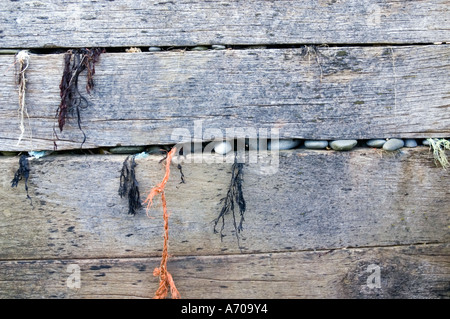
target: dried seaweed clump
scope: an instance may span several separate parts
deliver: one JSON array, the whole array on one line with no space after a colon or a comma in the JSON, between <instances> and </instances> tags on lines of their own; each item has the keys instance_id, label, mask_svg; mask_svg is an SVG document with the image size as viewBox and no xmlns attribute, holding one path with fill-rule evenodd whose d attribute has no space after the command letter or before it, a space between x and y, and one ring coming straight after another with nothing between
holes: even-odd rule
<instances>
[{"instance_id":1,"label":"dried seaweed clump","mask_svg":"<svg viewBox=\"0 0 450 319\"><path fill-rule=\"evenodd\" d=\"M79 75L86 70L87 74L86 92L89 94L94 87L94 82L93 77L95 73L95 65L98 61L100 56L104 51L104 49L96 48L91 49L83 49L69 50L64 56L64 69L62 78L60 84L60 93L61 101L57 110L58 126L61 133L70 115L76 114L77 123L78 127L83 134L83 140L81 144L82 146L87 138L81 127L81 109L88 107L88 101L80 92L78 86Z\"/></svg>"},{"instance_id":2,"label":"dried seaweed clump","mask_svg":"<svg viewBox=\"0 0 450 319\"><path fill-rule=\"evenodd\" d=\"M23 179L24 179L25 185L25 189L27 194L27 198L32 202L32 200L28 192L28 182L30 170L29 165L28 156L24 154L22 154L19 159L19 167L15 173L13 180L11 182L11 187L17 187L19 182Z\"/></svg>"},{"instance_id":3,"label":"dried seaweed clump","mask_svg":"<svg viewBox=\"0 0 450 319\"><path fill-rule=\"evenodd\" d=\"M439 162L444 169L447 169L450 165L450 164L445 153L446 150L450 150L450 141L449 141L445 139L430 138L426 140L430 143L430 147L433 152L434 159L436 164Z\"/></svg>"},{"instance_id":4,"label":"dried seaweed clump","mask_svg":"<svg viewBox=\"0 0 450 319\"><path fill-rule=\"evenodd\" d=\"M128 199L128 205L129 207L128 214L135 215L142 206L140 197L140 193L138 183L136 179L135 172L135 168L137 165L135 162L135 155L131 156L128 156L123 163L120 178L119 196L122 198L126 196Z\"/></svg>"},{"instance_id":5,"label":"dried seaweed clump","mask_svg":"<svg viewBox=\"0 0 450 319\"><path fill-rule=\"evenodd\" d=\"M225 225L225 216L231 212L236 235L238 241L239 247L239 233L243 230L244 214L246 210L246 203L244 198L242 189L243 177L244 176L243 171L244 163L237 163L237 157L235 157L231 172L231 178L229 188L226 196L221 201L223 204L221 211L219 215L214 221L214 232L217 233L216 227L220 220L222 220L222 224L220 232L222 238L224 236L223 232ZM237 224L236 219L236 215L235 211L237 205L239 210L240 218L239 224Z\"/></svg>"}]
</instances>

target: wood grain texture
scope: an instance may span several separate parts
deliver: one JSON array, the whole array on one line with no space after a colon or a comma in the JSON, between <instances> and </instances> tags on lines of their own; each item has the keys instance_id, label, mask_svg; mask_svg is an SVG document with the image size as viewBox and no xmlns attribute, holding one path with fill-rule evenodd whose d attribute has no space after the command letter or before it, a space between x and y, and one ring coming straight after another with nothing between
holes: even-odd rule
<instances>
[{"instance_id":1,"label":"wood grain texture","mask_svg":"<svg viewBox=\"0 0 450 319\"><path fill-rule=\"evenodd\" d=\"M226 220L223 240L213 232L213 221L220 212L222 199L228 190L231 163L206 163L217 157L204 155L203 163L181 158L186 184L181 183L179 171L173 166L171 176L166 188L167 205L170 215L170 253L177 256L280 252L351 247L369 247L426 243L444 243L449 241L449 183L448 172L436 166L427 147L405 149L394 156L365 148L347 152L299 150L280 152L278 165L273 157L270 164L262 154L257 163L245 165L243 190L247 208L239 249L230 215ZM18 157L1 157L0 220L0 260L135 257L159 256L162 248L163 225L161 203L157 201L148 218L143 209L136 216L128 215L127 199L121 199L118 194L120 170L125 156L114 155L66 156L60 155L31 160L29 184L33 207L27 197L22 183L16 188L11 188L10 182L18 165ZM136 176L144 199L149 190L161 180L164 172L158 155L138 160Z\"/></svg>"},{"instance_id":2,"label":"wood grain texture","mask_svg":"<svg viewBox=\"0 0 450 319\"><path fill-rule=\"evenodd\" d=\"M404 247L342 249L331 251L294 252L216 256L196 256L174 257L169 259L168 267L183 298L241 299L254 298L268 299L307 298L449 298L449 282L450 272L448 261L450 250L448 245L413 245ZM158 284L158 279L152 276L153 268L159 266L159 258L130 258L122 259L107 259L30 260L26 261L0 261L0 298L152 298ZM379 267L380 275L379 288L368 285L374 272L373 267ZM73 271L73 267L79 267L80 288L71 287ZM175 303L174 307L180 306L179 312L182 305Z\"/></svg>"},{"instance_id":3,"label":"wood grain texture","mask_svg":"<svg viewBox=\"0 0 450 319\"><path fill-rule=\"evenodd\" d=\"M446 137L450 135L450 84L448 80L450 51L450 45L378 47L305 47L294 49L202 51L187 51L151 53L104 53L96 67L94 92L88 97L89 106L81 111L82 127L87 136L84 148L124 145L174 144L179 141L194 138L205 141L210 140L215 136L240 137L248 135L251 130L266 129L269 135L278 128L280 138L331 139L352 139L406 137L418 138L431 137ZM48 55L32 55L27 73L28 78L26 103L30 118L24 140L17 146L19 134L18 93L15 86L13 67L0 80L0 151L53 149L55 117L60 97L59 88L63 65L63 54ZM83 136L73 118L59 135L58 150L80 148ZM6 69L13 64L13 56L0 56L0 62ZM242 129L241 133L227 134L226 129ZM28 139L31 126L33 143ZM82 93L84 85L81 80L80 87ZM197 135L195 122L200 129Z\"/></svg>"},{"instance_id":4,"label":"wood grain texture","mask_svg":"<svg viewBox=\"0 0 450 319\"><path fill-rule=\"evenodd\" d=\"M104 47L145 46L189 46L203 44L222 44L243 45L250 44L345 43L431 43L439 41L450 41L449 0L420 1L394 1L390 0L364 1L348 0L334 1L330 0L310 1L262 1L258 0L240 1L136 1L132 0L98 1L65 1L63 5L57 0L29 1L3 1L0 11L0 32L1 46L7 48L63 47L81 47L100 46Z\"/></svg>"}]
</instances>

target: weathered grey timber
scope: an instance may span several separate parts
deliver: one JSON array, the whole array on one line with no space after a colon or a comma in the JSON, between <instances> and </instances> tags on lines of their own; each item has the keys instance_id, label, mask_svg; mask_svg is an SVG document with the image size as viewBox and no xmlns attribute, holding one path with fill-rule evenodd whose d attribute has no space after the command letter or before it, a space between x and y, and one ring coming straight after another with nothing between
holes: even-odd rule
<instances>
[{"instance_id":1,"label":"weathered grey timber","mask_svg":"<svg viewBox=\"0 0 450 319\"><path fill-rule=\"evenodd\" d=\"M186 46L219 44L234 45L259 44L336 43L429 43L450 41L449 0L419 1L399 1L385 0L373 2L368 0L270 1L253 0L243 1L141 1L131 0L101 1L64 1L63 5L57 0L35 1L3 1L0 11L0 38L2 47L9 48L112 46L118 47L133 46Z\"/></svg>"},{"instance_id":2,"label":"weathered grey timber","mask_svg":"<svg viewBox=\"0 0 450 319\"><path fill-rule=\"evenodd\" d=\"M168 268L172 275L182 298L211 298L215 299L248 298L278 299L289 298L449 298L449 276L448 257L450 250L448 245L431 244L377 248L362 248L321 251L266 253L257 254L173 257L169 259ZM158 284L158 278L152 276L153 269L159 266L159 258L139 258L81 259L12 261L0 261L0 298L152 298ZM75 267L79 267L80 281L80 288L74 288L71 284L71 276ZM380 275L378 279L372 279L377 271Z\"/></svg>"},{"instance_id":3,"label":"weathered grey timber","mask_svg":"<svg viewBox=\"0 0 450 319\"><path fill-rule=\"evenodd\" d=\"M88 98L89 106L81 111L82 127L87 136L84 148L124 145L173 144L181 140L194 137L204 141L221 134L227 134L226 128L241 128L233 136L242 137L265 129L269 137L278 129L280 138L331 139L346 139L446 137L450 135L450 84L448 80L450 51L450 45L432 45L426 46L378 47L317 47L307 46L295 49L155 52L139 53L104 53L96 67L94 92ZM20 145L16 145L19 134L18 101L13 68L0 79L0 151L11 151L53 149L54 129L57 125L56 112L60 100L59 84L62 76L63 54L31 55L28 76L26 104L30 118L30 126L25 122L27 130ZM57 142L58 150L80 148L83 137L74 119L66 125ZM0 56L0 63L6 67L14 62L13 56ZM26 139L32 127L33 143ZM84 90L82 73L79 90Z\"/></svg>"},{"instance_id":4,"label":"weathered grey timber","mask_svg":"<svg viewBox=\"0 0 450 319\"><path fill-rule=\"evenodd\" d=\"M279 162L261 153L257 163L244 165L243 192L247 207L239 248L230 215L226 220L223 240L213 232L213 221L220 212L222 199L228 191L231 163L217 162L220 156L204 155L202 164L198 160L198 156L175 159L174 163L181 161L186 183L181 183L180 173L174 164L166 189L167 205L170 215L170 253L177 256L255 253L395 245L405 245L421 243L444 243L449 241L449 215L445 208L450 204L448 172L435 165L427 147L420 147L413 149L403 149L395 154L373 149L356 149L349 152L298 150L280 152ZM26 197L23 181L14 189L10 183L18 166L18 157L1 157L0 220L0 260L50 259L159 256L162 246L163 222L159 198L149 213L149 219L143 209L136 216L128 215L127 199L118 197L120 171L125 155L50 156L31 160L29 186L32 205ZM151 156L137 160L136 177L144 200L150 189L162 180L164 168L159 156Z\"/></svg>"},{"instance_id":5,"label":"weathered grey timber","mask_svg":"<svg viewBox=\"0 0 450 319\"><path fill-rule=\"evenodd\" d=\"M430 298L450 298L450 186L449 171L437 166L427 145L390 151L360 147L365 140L450 138L450 0L410 1L376 0L308 0L184 1L122 0L108 1L4 0L0 9L0 298L152 298L160 280L152 272L160 263L163 241L163 219L159 197L147 216L144 207L134 216L128 214L128 200L119 196L120 171L127 154L145 149L157 152L180 141L206 142L216 138L260 137L325 141L359 139L358 146L347 152L299 149L279 152L238 152L246 157L242 189L246 204L244 227L237 240L231 216L226 216L223 238L212 230L229 187L234 155L200 154L175 157L166 190L169 219L169 269L183 298ZM80 152L82 137L74 117L58 133L56 114L60 98L59 87L63 71L63 55L69 48L106 47L96 66L95 88L81 112L81 126L87 138ZM151 188L161 181L164 171L161 154L137 158L136 176L143 201ZM26 71L25 104L30 118L25 117L25 132L19 145L19 101L14 53L29 48L31 61ZM10 184L19 165L18 151L53 150L55 141L59 151L44 157L30 159L29 197L22 179L14 189ZM78 289L72 280L78 269L80 277ZM85 79L82 73L79 88L84 94Z\"/></svg>"}]
</instances>

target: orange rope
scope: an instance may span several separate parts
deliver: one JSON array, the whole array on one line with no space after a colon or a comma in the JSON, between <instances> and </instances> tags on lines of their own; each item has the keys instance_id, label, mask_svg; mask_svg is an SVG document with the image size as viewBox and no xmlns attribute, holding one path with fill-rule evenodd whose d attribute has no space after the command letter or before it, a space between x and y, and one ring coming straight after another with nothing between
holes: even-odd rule
<instances>
[{"instance_id":1,"label":"orange rope","mask_svg":"<svg viewBox=\"0 0 450 319\"><path fill-rule=\"evenodd\" d=\"M159 276L160 280L159 286L154 297L156 299L163 299L167 297L169 287L173 299L178 299L181 297L174 283L172 276L167 270L168 248L168 215L164 190L170 174L170 165L172 158L176 151L176 147L173 147L166 157L166 166L165 175L160 184L152 188L144 203L147 203L147 210L146 208L147 215L153 203L153 199L156 195L161 194L162 205L163 207L164 231L164 240L162 256L160 267L154 269L153 274L155 276Z\"/></svg>"}]
</instances>

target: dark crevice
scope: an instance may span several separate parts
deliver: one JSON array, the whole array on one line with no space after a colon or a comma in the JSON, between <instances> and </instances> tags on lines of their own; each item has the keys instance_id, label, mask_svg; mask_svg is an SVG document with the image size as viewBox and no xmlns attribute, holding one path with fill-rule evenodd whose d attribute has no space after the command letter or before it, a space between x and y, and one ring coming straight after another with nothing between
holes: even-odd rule
<instances>
[{"instance_id":1,"label":"dark crevice","mask_svg":"<svg viewBox=\"0 0 450 319\"><path fill-rule=\"evenodd\" d=\"M302 48L306 46L325 47L372 47L376 46L380 47L387 46L397 47L410 46L417 46L436 45L447 44L444 42L438 44L431 42L396 43L385 42L387 43L310 43L264 44L217 44L222 46L226 49L239 50L245 50L254 48L267 49L289 49ZM199 44L197 45L173 46L135 46L113 47L105 47L106 53L126 53L126 50L132 47L138 48L143 52L149 52L149 48L153 47L157 47L162 50L158 52L171 51L190 51L199 47L204 47L210 50L214 50L213 45L215 44ZM51 48L37 47L32 48L27 48L32 54L62 54L70 50L79 49L74 47L55 47ZM18 50L23 48L2 48L2 50Z\"/></svg>"},{"instance_id":2,"label":"dark crevice","mask_svg":"<svg viewBox=\"0 0 450 319\"><path fill-rule=\"evenodd\" d=\"M59 150L42 150L53 155L106 155L111 154L128 155L132 155L145 152L149 155L160 155L171 149L175 144L153 145L133 145L109 146L101 146L93 148L79 148ZM240 150L250 151L248 140L246 140L243 144L239 138L235 140L228 140L232 145L232 151ZM307 139L291 139L298 142L297 146L288 149L293 149L326 150L332 151L331 147L317 148L307 148L304 143ZM367 143L370 139L356 139L357 145L353 148L366 148L371 149L375 147L371 147ZM415 140L417 144L417 147L429 147L429 145L423 144L428 138L402 138L404 141L409 140ZM24 152L16 151L0 150L0 156L16 156ZM216 141L206 141L202 143L202 148L194 152L199 152L203 153L208 149L212 150L209 144L212 143L216 143ZM188 150L185 155L182 147L179 153L180 156L184 156L190 153ZM114 150L118 148L122 148L127 150L119 152ZM182 174L182 168L178 168L184 182L184 174ZM450 140L450 136L444 137L439 136L439 138ZM333 140L328 140L324 139L323 141L331 142ZM384 138L380 138L380 140L389 140ZM401 148L408 148L406 145ZM283 139L278 140L283 142ZM268 138L267 142L271 140Z\"/></svg>"}]
</instances>

